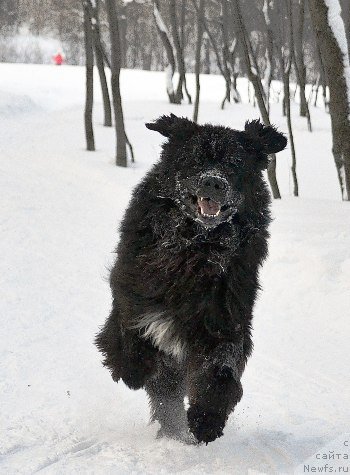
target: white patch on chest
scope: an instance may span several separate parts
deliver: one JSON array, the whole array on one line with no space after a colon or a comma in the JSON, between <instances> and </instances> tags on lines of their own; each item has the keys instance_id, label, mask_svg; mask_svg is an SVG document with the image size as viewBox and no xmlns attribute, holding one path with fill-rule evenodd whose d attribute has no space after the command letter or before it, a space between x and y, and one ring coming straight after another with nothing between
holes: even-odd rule
<instances>
[{"instance_id":1,"label":"white patch on chest","mask_svg":"<svg viewBox=\"0 0 350 475\"><path fill-rule=\"evenodd\" d=\"M139 318L137 323L132 327L141 331L141 336L146 339L150 339L154 346L165 353L175 358L180 362L185 357L186 351L186 345L177 334L174 323L172 318L164 315L165 314L160 312L158 313L151 313L143 315Z\"/></svg>"}]
</instances>

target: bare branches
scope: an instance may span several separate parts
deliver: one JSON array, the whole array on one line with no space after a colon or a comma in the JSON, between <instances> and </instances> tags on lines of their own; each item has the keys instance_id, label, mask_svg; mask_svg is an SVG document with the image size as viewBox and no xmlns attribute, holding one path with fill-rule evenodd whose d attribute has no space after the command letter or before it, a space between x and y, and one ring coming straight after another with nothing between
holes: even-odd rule
<instances>
[{"instance_id":1,"label":"bare branches","mask_svg":"<svg viewBox=\"0 0 350 475\"><path fill-rule=\"evenodd\" d=\"M232 16L235 20L235 26L239 40L241 43L243 50L243 56L247 71L248 77L252 84L253 85L259 108L262 119L265 125L271 125L268 111L265 103L264 92L259 73L257 62L254 56L251 45L242 16L239 0L231 0ZM271 154L271 158L268 170L268 177L273 196L276 200L281 198L276 175L276 158L275 154Z\"/></svg>"}]
</instances>

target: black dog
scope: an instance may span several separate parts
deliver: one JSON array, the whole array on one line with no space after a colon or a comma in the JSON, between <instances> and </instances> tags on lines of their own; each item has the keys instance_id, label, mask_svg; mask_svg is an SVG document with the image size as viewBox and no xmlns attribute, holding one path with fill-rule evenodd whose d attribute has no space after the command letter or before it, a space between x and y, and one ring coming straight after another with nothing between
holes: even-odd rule
<instances>
[{"instance_id":1,"label":"black dog","mask_svg":"<svg viewBox=\"0 0 350 475\"><path fill-rule=\"evenodd\" d=\"M246 122L245 131L210 125L199 126L187 119L169 115L145 126L169 138L164 145L160 160L146 176L136 189L121 226L121 237L117 250L118 256L110 278L113 300L113 310L95 341L104 358L104 365L109 368L115 381L121 379L132 389L145 388L149 396L153 420L160 421L160 434L181 439L189 430L199 442L210 442L221 436L228 416L242 397L241 375L252 349L251 332L252 312L259 284L258 271L267 254L270 195L262 175L269 162L268 155L283 150L287 139L273 127L263 125L258 121ZM184 407L184 395L189 397L189 408L186 415Z\"/></svg>"}]
</instances>

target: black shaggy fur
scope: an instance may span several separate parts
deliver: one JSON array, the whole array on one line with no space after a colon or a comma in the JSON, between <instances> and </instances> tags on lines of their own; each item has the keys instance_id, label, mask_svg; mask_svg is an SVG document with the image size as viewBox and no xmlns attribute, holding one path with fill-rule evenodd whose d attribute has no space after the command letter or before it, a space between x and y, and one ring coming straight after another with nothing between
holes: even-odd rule
<instances>
[{"instance_id":1,"label":"black shaggy fur","mask_svg":"<svg viewBox=\"0 0 350 475\"><path fill-rule=\"evenodd\" d=\"M270 196L262 171L268 167L268 154L278 152L286 146L286 138L273 127L263 125L258 121L247 122L243 132L224 127L209 125L200 126L186 119L172 115L161 117L153 123L145 124L148 128L159 132L168 139L164 144L160 160L146 176L136 189L121 226L121 236L117 252L118 256L109 278L114 299L112 311L96 340L96 345L104 356L104 365L108 367L115 381L121 379L132 389L146 388L150 399L152 419L160 422L160 434L181 439L190 431L198 442L210 442L221 436L229 414L242 397L241 377L247 360L252 351L251 328L253 307L259 287L258 271L267 254ZM183 400L187 394L190 408L185 412Z\"/></svg>"}]
</instances>

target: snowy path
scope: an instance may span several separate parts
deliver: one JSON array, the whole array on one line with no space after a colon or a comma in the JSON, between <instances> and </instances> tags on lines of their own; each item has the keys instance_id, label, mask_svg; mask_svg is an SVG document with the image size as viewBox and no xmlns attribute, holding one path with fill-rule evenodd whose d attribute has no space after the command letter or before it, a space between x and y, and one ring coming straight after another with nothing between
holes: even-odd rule
<instances>
[{"instance_id":1,"label":"snowy path","mask_svg":"<svg viewBox=\"0 0 350 475\"><path fill-rule=\"evenodd\" d=\"M350 205L334 200L293 199L286 197L274 206L275 220L271 228L270 256L262 272L263 292L256 308L254 333L255 349L244 376L244 397L229 421L224 437L205 447L188 447L170 440L155 440L156 427L148 425L147 401L144 392L131 392L122 385L116 385L100 364L100 358L92 343L93 337L109 311L110 295L105 279L117 236L117 226L133 187L154 159L160 139L144 129L143 122L169 109L165 101L139 105L130 100L126 106L127 127L134 139L138 162L135 168L126 170L113 168L113 131L97 126L98 153L84 152L81 108L65 95L62 107L9 114L0 119L0 184L2 195L0 206L1 267L0 271L1 313L0 388L1 396L0 473L107 474L185 473L200 474L288 473L326 444L349 431L350 411L349 351ZM308 143L320 157L322 172L333 176L333 164L327 161L325 145L330 138L321 132ZM209 101L204 107L205 119L228 122L235 109L222 113ZM257 114L248 106L242 106L233 119L234 125L241 126L242 114L248 118ZM321 186L310 169L307 180ZM29 96L38 101L39 94L32 90ZM186 114L191 110L184 106L179 113ZM14 84L4 85L13 94ZM307 170L306 162L300 168Z\"/></svg>"}]
</instances>

